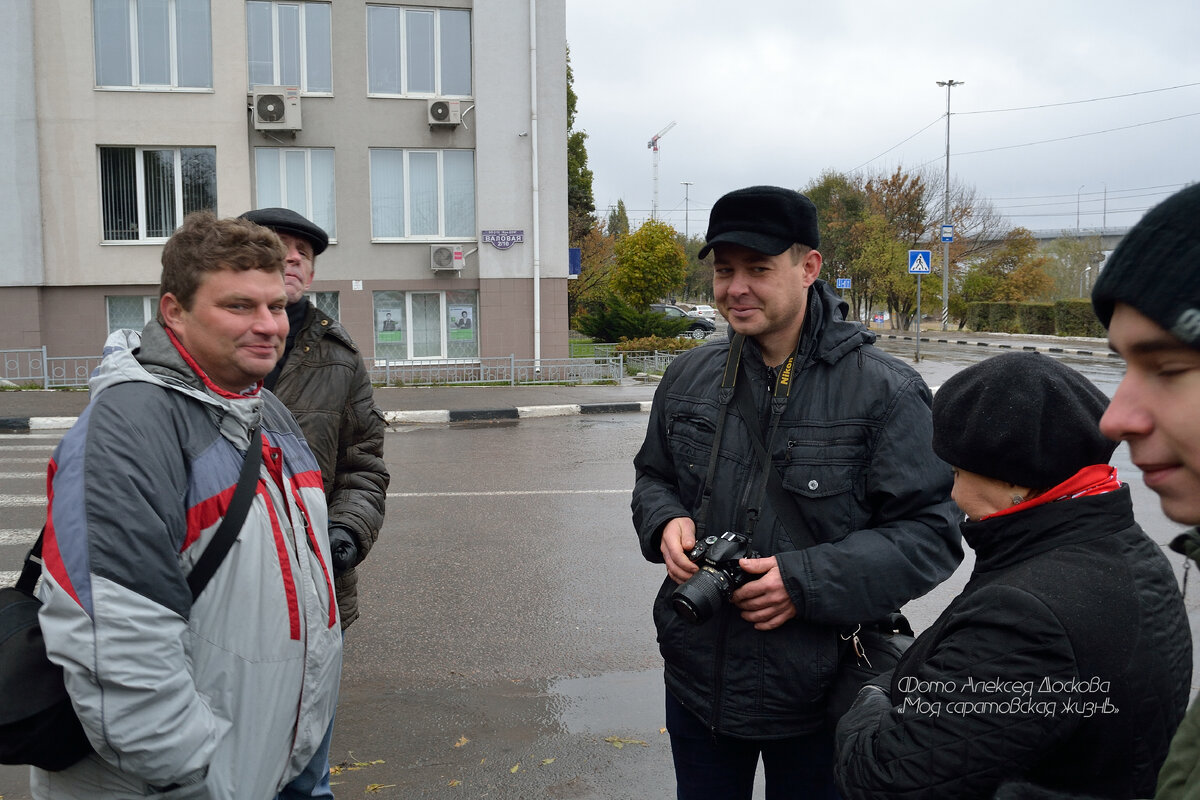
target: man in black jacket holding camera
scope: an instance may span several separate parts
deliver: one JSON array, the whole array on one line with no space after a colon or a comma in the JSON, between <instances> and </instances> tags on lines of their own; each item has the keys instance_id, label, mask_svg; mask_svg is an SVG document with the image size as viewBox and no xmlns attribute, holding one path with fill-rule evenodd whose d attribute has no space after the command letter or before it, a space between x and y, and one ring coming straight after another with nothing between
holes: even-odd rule
<instances>
[{"instance_id":1,"label":"man in black jacket holding camera","mask_svg":"<svg viewBox=\"0 0 1200 800\"><path fill-rule=\"evenodd\" d=\"M644 557L667 566L667 577L653 607L660 648L665 661L667 727L671 735L679 798L750 798L759 755L766 766L767 796L836 797L832 775L832 733L825 720L826 697L843 651L838 635L885 616L948 577L961 559L955 507L949 498L951 471L931 450L930 392L914 369L872 347L875 335L845 318L846 306L822 280L816 208L807 197L786 188L757 186L728 193L714 205L701 258L714 252L714 296L732 331L746 338L739 358L730 358L730 342L715 342L683 354L670 366L655 396L645 441L637 457L632 513ZM698 539L728 532L748 536L747 548L765 556L737 562L753 578L728 594L708 620L695 623L676 611L671 595L700 569L688 556ZM764 487L766 473L752 433L757 430L793 508L773 508ZM741 383L759 417L745 420L729 386ZM803 528L817 544L798 544Z\"/></svg>"}]
</instances>

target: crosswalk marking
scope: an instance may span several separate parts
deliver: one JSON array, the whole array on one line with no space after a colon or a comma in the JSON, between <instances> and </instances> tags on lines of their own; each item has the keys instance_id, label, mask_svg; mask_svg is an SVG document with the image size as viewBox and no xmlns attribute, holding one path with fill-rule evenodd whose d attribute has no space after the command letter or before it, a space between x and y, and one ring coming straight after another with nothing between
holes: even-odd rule
<instances>
[{"instance_id":1,"label":"crosswalk marking","mask_svg":"<svg viewBox=\"0 0 1200 800\"><path fill-rule=\"evenodd\" d=\"M0 479L20 479L45 478L45 472L0 472Z\"/></svg>"},{"instance_id":2,"label":"crosswalk marking","mask_svg":"<svg viewBox=\"0 0 1200 800\"><path fill-rule=\"evenodd\" d=\"M23 545L32 546L37 536L41 529L0 529L0 545Z\"/></svg>"}]
</instances>

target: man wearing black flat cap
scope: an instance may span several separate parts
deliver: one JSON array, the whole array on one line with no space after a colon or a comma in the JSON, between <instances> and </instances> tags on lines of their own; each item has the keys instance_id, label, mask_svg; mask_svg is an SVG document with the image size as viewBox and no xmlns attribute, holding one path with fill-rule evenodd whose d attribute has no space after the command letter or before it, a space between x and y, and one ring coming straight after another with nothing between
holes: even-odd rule
<instances>
[{"instance_id":1,"label":"man wearing black flat cap","mask_svg":"<svg viewBox=\"0 0 1200 800\"><path fill-rule=\"evenodd\" d=\"M384 515L386 492L390 477L382 457L385 422L374 401L373 388L358 348L342 325L321 312L304 297L315 275L315 258L327 248L329 240L325 231L298 213L285 207L247 211L242 217L274 231L286 247L285 274L286 310L290 325L284 353L264 383L294 414L320 466L329 512L329 534L335 584L343 632L358 616L356 565L362 561L378 537ZM330 798L328 759L332 722L321 749L307 769L280 793L281 800L296 798Z\"/></svg>"},{"instance_id":2,"label":"man wearing black flat cap","mask_svg":"<svg viewBox=\"0 0 1200 800\"><path fill-rule=\"evenodd\" d=\"M855 625L880 620L948 577L962 558L948 466L931 451L931 393L914 369L874 348L875 335L845 317L847 307L818 275L822 264L816 208L808 198L787 188L756 186L728 193L714 204L701 258L713 253L715 302L735 335L682 354L671 364L656 393L645 441L635 460L633 518L645 557L668 568L653 609L666 677L666 722L671 737L679 798L750 798L758 759L765 765L767 797L834 798L832 730L825 708L839 660L846 659ZM761 557L740 559L736 566L753 578L715 605L708 619L695 623L677 605L676 589L694 577L711 581L688 556L696 542L727 533L741 533Z\"/></svg>"}]
</instances>

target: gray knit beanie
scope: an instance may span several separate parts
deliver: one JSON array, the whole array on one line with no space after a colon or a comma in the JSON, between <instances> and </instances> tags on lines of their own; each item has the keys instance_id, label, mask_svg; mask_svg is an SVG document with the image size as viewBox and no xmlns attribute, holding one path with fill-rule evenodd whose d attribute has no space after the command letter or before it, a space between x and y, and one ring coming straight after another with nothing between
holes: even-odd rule
<instances>
[{"instance_id":1,"label":"gray knit beanie","mask_svg":"<svg viewBox=\"0 0 1200 800\"><path fill-rule=\"evenodd\" d=\"M1134 308L1192 347L1200 348L1200 183L1185 189L1168 198L1148 212L1125 236L1105 264L1093 289L1092 302L1097 315L1106 328L1110 325L1115 303L1122 302Z\"/></svg>"}]
</instances>

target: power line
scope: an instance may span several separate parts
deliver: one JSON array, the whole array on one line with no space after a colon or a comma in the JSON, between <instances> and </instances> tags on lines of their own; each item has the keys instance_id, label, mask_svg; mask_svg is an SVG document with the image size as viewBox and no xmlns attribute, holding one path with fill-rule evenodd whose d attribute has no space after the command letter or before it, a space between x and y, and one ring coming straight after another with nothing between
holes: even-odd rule
<instances>
[{"instance_id":1,"label":"power line","mask_svg":"<svg viewBox=\"0 0 1200 800\"><path fill-rule=\"evenodd\" d=\"M1140 212L1144 212L1155 206L1148 206L1139 208L1126 208L1114 209L1110 208L1105 211L1086 211L1080 212L1080 216L1098 216L1105 213L1109 215L1123 213ZM1073 211L1065 212L1047 212L1016 214L1002 214L1002 216L1009 218L1048 217L1068 217L1073 216L1077 213Z\"/></svg>"},{"instance_id":2,"label":"power line","mask_svg":"<svg viewBox=\"0 0 1200 800\"><path fill-rule=\"evenodd\" d=\"M853 173L870 163L880 158L899 147L942 120L946 115L941 115L916 132L895 145L849 171Z\"/></svg>"},{"instance_id":3,"label":"power line","mask_svg":"<svg viewBox=\"0 0 1200 800\"><path fill-rule=\"evenodd\" d=\"M961 156L1015 149L1042 144L1059 142L1082 138L1173 121L1196 116L1200 116L1200 112L1193 112L1187 114L1107 129L1068 136L1034 141L1020 144L953 153L954 156ZM941 156L918 165L923 167L941 160Z\"/></svg>"},{"instance_id":4,"label":"power line","mask_svg":"<svg viewBox=\"0 0 1200 800\"><path fill-rule=\"evenodd\" d=\"M1179 188L1189 184L1184 183L1173 184L1144 187L1136 187L1124 189L1113 189L1107 190L1107 194L1111 196L1125 192L1144 191L1163 189L1169 190ZM1054 194L1050 195L1016 196L993 198L999 200L1015 200L1046 199L1058 197L1071 198L1077 196L1074 194ZM1083 195L1097 194L1101 194L1101 192L1084 192Z\"/></svg>"},{"instance_id":5,"label":"power line","mask_svg":"<svg viewBox=\"0 0 1200 800\"><path fill-rule=\"evenodd\" d=\"M1077 203L1079 200L1071 200L1068 196L1062 195L1057 196L1067 198L1057 202L1025 204L1011 205L994 205L993 207L997 209L1016 208L1029 208L1055 206L1062 206L1068 203ZM1154 192L1145 194L1126 195L1112 199L1121 201L1138 198L1160 196L1168 192ZM1094 202L1100 198L1099 197L1086 199L1085 202Z\"/></svg>"},{"instance_id":6,"label":"power line","mask_svg":"<svg viewBox=\"0 0 1200 800\"><path fill-rule=\"evenodd\" d=\"M1195 82L1174 86L1103 97L1030 106L998 109L960 112L955 112L955 115L969 115L999 113L1057 107L1097 102L1169 91L1185 88L1200 86L1200 82Z\"/></svg>"}]
</instances>

